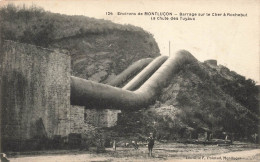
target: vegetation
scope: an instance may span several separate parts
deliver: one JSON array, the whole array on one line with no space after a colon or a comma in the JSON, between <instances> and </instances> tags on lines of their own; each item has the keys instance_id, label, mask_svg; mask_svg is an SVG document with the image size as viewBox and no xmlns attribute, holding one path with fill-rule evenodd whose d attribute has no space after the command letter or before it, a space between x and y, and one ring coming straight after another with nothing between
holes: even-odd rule
<instances>
[{"instance_id":1,"label":"vegetation","mask_svg":"<svg viewBox=\"0 0 260 162\"><path fill-rule=\"evenodd\" d=\"M104 34L119 31L131 31L140 34L144 36L149 34L141 28L130 25L122 25L116 24L106 20L97 20L93 18L89 18L84 16L70 16L45 12L41 7L32 6L28 8L24 6L22 7L16 6L9 4L0 9L1 25L1 35L2 39L15 40L20 42L33 44L41 46L47 46L54 42L53 41L70 37L77 37L85 35L94 34Z\"/></svg>"},{"instance_id":2,"label":"vegetation","mask_svg":"<svg viewBox=\"0 0 260 162\"><path fill-rule=\"evenodd\" d=\"M209 132L213 134L215 138L224 138L224 132L234 135L235 140L248 139L252 139L252 135L257 132L259 118L258 114L259 103L257 99L258 95L257 87L255 86L255 82L239 75L222 66L212 67L205 63L196 63L183 67L171 80L169 85L163 89L161 95L155 105L147 109L140 110L139 112L123 112L121 120L119 124L115 129L124 134L142 134L144 135L150 132L154 132L158 139L165 140L188 138L197 138L199 133Z\"/></svg>"},{"instance_id":3,"label":"vegetation","mask_svg":"<svg viewBox=\"0 0 260 162\"><path fill-rule=\"evenodd\" d=\"M257 133L257 129L259 117L257 114L259 113L258 106L259 108L258 95L258 91L254 81L241 76L233 72L231 72L224 66L212 67L205 63L200 63L184 67L179 73L177 78L173 79L172 84L177 84L181 87L179 91L176 95L176 99L179 104L175 105L183 110L183 114L182 119L187 125L196 129L201 128L205 128L211 132L217 133L220 132L225 132L234 133L237 138L249 138L253 133ZM168 101L163 94L162 98L162 102ZM195 120L196 124L193 124Z\"/></svg>"},{"instance_id":4,"label":"vegetation","mask_svg":"<svg viewBox=\"0 0 260 162\"><path fill-rule=\"evenodd\" d=\"M110 21L104 20L100 20L83 16L72 16L57 14L45 11L41 8L34 6L28 8L24 6L20 7L8 4L0 9L0 14L1 38L4 39L17 41L41 46L59 51L71 55L72 63L72 74L79 77L92 80L99 82L105 82L110 78L119 73L133 62L145 57L155 57L159 55L159 49L152 35L141 28L130 25L124 25L116 24Z\"/></svg>"}]
</instances>

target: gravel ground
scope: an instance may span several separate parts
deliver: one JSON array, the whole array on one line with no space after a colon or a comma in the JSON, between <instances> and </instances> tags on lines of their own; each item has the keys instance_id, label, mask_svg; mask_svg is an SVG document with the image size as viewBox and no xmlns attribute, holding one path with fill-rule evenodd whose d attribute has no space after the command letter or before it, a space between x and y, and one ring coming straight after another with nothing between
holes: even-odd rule
<instances>
[{"instance_id":1,"label":"gravel ground","mask_svg":"<svg viewBox=\"0 0 260 162\"><path fill-rule=\"evenodd\" d=\"M260 161L260 149L259 145L252 144L246 143L239 143L237 142L232 145L228 146L206 145L207 146L201 145L192 144L170 143L167 144L163 143L156 143L154 149L153 157L149 157L147 148L145 146L141 146L138 150L131 148L118 147L116 151L111 148L106 148L106 152L98 154L92 151L66 150L45 151L18 153L8 153L8 159L12 162L65 162L81 162L96 161L101 162L111 161L115 162L120 161L202 161L200 160L207 161L240 160L243 161Z\"/></svg>"}]
</instances>

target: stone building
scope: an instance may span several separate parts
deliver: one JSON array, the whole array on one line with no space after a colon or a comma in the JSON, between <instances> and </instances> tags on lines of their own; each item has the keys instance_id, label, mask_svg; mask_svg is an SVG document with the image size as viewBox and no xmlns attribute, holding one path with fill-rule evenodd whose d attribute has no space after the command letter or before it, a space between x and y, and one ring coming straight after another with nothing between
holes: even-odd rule
<instances>
[{"instance_id":1,"label":"stone building","mask_svg":"<svg viewBox=\"0 0 260 162\"><path fill-rule=\"evenodd\" d=\"M19 43L11 41L4 41L1 51L1 84L0 88L1 124L1 133L2 149L7 150L16 147L23 148L21 141L26 141L41 137L52 139L58 136L62 138L67 136L72 133L85 134L97 127L109 127L116 124L118 111L106 110L102 111L93 109L88 110L81 106L74 106L70 104L70 85L71 67L70 69L71 60L70 56L37 46Z\"/></svg>"}]
</instances>

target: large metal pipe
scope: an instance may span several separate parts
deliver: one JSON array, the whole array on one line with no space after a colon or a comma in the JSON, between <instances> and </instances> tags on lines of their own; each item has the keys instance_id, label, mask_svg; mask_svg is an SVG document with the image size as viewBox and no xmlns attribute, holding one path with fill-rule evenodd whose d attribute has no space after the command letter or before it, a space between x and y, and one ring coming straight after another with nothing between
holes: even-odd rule
<instances>
[{"instance_id":1,"label":"large metal pipe","mask_svg":"<svg viewBox=\"0 0 260 162\"><path fill-rule=\"evenodd\" d=\"M140 87L154 72L167 60L168 56L160 56L156 58L147 66L137 75L129 82L121 89L127 90L131 90L132 91Z\"/></svg>"},{"instance_id":2,"label":"large metal pipe","mask_svg":"<svg viewBox=\"0 0 260 162\"><path fill-rule=\"evenodd\" d=\"M126 69L121 73L114 78L114 79L107 83L107 84L115 87L119 87L123 85L130 79L138 73L143 69L150 63L151 63L153 59L151 58L144 58L146 59L142 59L135 62Z\"/></svg>"},{"instance_id":3,"label":"large metal pipe","mask_svg":"<svg viewBox=\"0 0 260 162\"><path fill-rule=\"evenodd\" d=\"M198 61L187 51L183 50L178 52L174 57L171 57L165 61L163 65L138 89L135 91L124 90L120 88L115 87L75 77L71 76L71 105L77 105L86 106L86 108L107 109L138 109L149 105L153 103L163 87L165 87L172 76L178 72L181 68L187 64L191 63L195 63Z\"/></svg>"}]
</instances>

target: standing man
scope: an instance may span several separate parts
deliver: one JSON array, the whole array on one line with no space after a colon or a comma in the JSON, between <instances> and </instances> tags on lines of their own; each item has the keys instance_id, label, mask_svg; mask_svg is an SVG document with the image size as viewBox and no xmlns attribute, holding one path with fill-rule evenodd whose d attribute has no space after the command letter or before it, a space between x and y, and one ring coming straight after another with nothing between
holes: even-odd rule
<instances>
[{"instance_id":1,"label":"standing man","mask_svg":"<svg viewBox=\"0 0 260 162\"><path fill-rule=\"evenodd\" d=\"M154 142L153 133L150 133L150 135L147 140L148 140L148 144L149 156L152 156L152 151L154 144Z\"/></svg>"},{"instance_id":2,"label":"standing man","mask_svg":"<svg viewBox=\"0 0 260 162\"><path fill-rule=\"evenodd\" d=\"M113 144L113 148L115 152L116 150L116 140L114 139Z\"/></svg>"}]
</instances>

